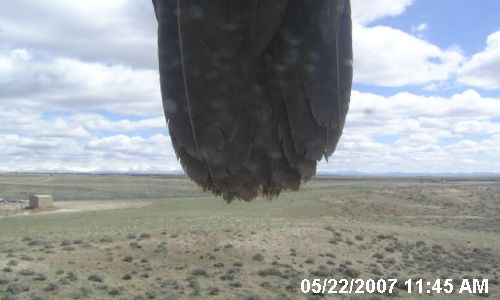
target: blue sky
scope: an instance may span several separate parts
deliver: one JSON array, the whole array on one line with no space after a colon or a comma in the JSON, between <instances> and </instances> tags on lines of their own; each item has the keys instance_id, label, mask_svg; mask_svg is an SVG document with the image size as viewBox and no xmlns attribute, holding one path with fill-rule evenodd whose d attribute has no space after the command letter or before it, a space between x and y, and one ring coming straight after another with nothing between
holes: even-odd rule
<instances>
[{"instance_id":1,"label":"blue sky","mask_svg":"<svg viewBox=\"0 0 500 300\"><path fill-rule=\"evenodd\" d=\"M484 49L486 36L500 29L498 18L498 11L500 11L500 2L493 0L442 0L436 1L416 0L412 4L405 12L398 16L390 18L382 18L371 25L386 25L409 32L417 24L425 23L431 25L424 35L425 39L440 47L448 47L454 44L458 44L466 53L471 54L478 52Z\"/></svg>"},{"instance_id":2,"label":"blue sky","mask_svg":"<svg viewBox=\"0 0 500 300\"><path fill-rule=\"evenodd\" d=\"M0 172L33 171L61 171L84 172L108 171L131 172L179 172L181 168L172 149L162 110L158 81L155 34L156 26L150 1L122 0L107 1L93 0L73 0L63 1L24 0L0 2ZM341 142L329 162L321 162L318 170L322 172L356 171L373 173L388 172L500 172L500 74L500 22L498 18L500 2L495 0L352 0L354 29L355 73L350 110Z\"/></svg>"}]
</instances>

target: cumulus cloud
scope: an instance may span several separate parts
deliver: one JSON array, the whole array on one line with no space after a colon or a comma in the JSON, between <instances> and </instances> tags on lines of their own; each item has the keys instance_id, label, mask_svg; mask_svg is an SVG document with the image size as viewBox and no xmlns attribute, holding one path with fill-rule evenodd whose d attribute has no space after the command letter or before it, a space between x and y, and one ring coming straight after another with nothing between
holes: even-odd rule
<instances>
[{"instance_id":1,"label":"cumulus cloud","mask_svg":"<svg viewBox=\"0 0 500 300\"><path fill-rule=\"evenodd\" d=\"M150 1L134 1L130 0L104 1L91 0L45 1L22 0L11 3L0 3L0 141L0 171L163 171L180 169L170 143L169 137L162 134L147 136L158 132L167 132L160 95L156 48L156 22Z\"/></svg>"},{"instance_id":2,"label":"cumulus cloud","mask_svg":"<svg viewBox=\"0 0 500 300\"><path fill-rule=\"evenodd\" d=\"M149 137L120 135L98 138L94 136L83 139L59 138L37 138L25 137L14 134L0 134L0 147L7 156L8 160L3 156L0 160L0 171L35 171L100 172L110 171L127 172L154 172L181 171L178 164L168 136L156 135Z\"/></svg>"},{"instance_id":3,"label":"cumulus cloud","mask_svg":"<svg viewBox=\"0 0 500 300\"><path fill-rule=\"evenodd\" d=\"M142 68L157 68L157 58L155 53L156 43L156 22L151 1L119 0L108 1L90 0L83 1L77 0L55 1L22 0L18 1L0 1L0 30L1 48L7 49L25 48L31 51L35 49L50 56L57 56L68 57L79 60L104 62L115 64L124 64Z\"/></svg>"},{"instance_id":4,"label":"cumulus cloud","mask_svg":"<svg viewBox=\"0 0 500 300\"><path fill-rule=\"evenodd\" d=\"M22 109L8 109L0 111L0 132L7 133L17 133L22 132L25 136L42 137L54 137L77 138L87 137L94 134L105 131L116 132L136 132L146 130L162 130L166 131L166 124L164 116L150 117L146 117L135 120L124 119L116 120L111 120L99 114L89 113L78 113L53 117L46 117L40 112Z\"/></svg>"},{"instance_id":5,"label":"cumulus cloud","mask_svg":"<svg viewBox=\"0 0 500 300\"><path fill-rule=\"evenodd\" d=\"M365 135L391 135L423 133L442 138L472 134L476 134L480 130L490 134L498 133L499 128L494 119L500 115L500 99L483 97L474 90L467 90L462 93L456 94L448 98L435 96L423 96L405 92L386 97L370 93L363 93L353 90L350 111L347 118L347 126L346 130Z\"/></svg>"},{"instance_id":6,"label":"cumulus cloud","mask_svg":"<svg viewBox=\"0 0 500 300\"><path fill-rule=\"evenodd\" d=\"M393 0L389 1L385 0L351 0L352 10L352 17L354 22L361 24L366 24L381 18L389 16L395 16L399 15L405 11L405 9L413 3L413 0Z\"/></svg>"},{"instance_id":7,"label":"cumulus cloud","mask_svg":"<svg viewBox=\"0 0 500 300\"><path fill-rule=\"evenodd\" d=\"M137 120L122 119L117 121L110 120L99 114L79 113L68 117L68 122L75 124L78 124L87 129L97 131L101 130L112 131L119 131L123 132L136 131L151 129L161 129L166 130L166 121L163 116L153 117L148 117Z\"/></svg>"},{"instance_id":8,"label":"cumulus cloud","mask_svg":"<svg viewBox=\"0 0 500 300\"><path fill-rule=\"evenodd\" d=\"M499 157L498 152L491 152L492 149L500 147L500 134L496 134L487 139L480 141L475 141L467 139L462 140L456 143L447 146L448 149L459 155L464 156L483 154L486 155ZM492 161L493 164L498 165L495 161Z\"/></svg>"},{"instance_id":9,"label":"cumulus cloud","mask_svg":"<svg viewBox=\"0 0 500 300\"><path fill-rule=\"evenodd\" d=\"M417 86L437 81L447 81L459 67L464 58L459 49L453 48L443 50L429 42L415 36L393 28L385 26L368 27L357 25L353 28L354 41L354 82L374 85L396 87L411 85Z\"/></svg>"},{"instance_id":10,"label":"cumulus cloud","mask_svg":"<svg viewBox=\"0 0 500 300\"><path fill-rule=\"evenodd\" d=\"M413 0L396 0L392 1L378 0L352 0L354 63L354 82L385 87L420 86L434 86L451 78L456 72L465 58L457 46L451 46L447 49L443 49L423 39L423 34L429 27L428 23L415 24L412 28L412 33L408 33L398 29L386 26L371 26L370 23L385 17L400 15L413 4Z\"/></svg>"},{"instance_id":11,"label":"cumulus cloud","mask_svg":"<svg viewBox=\"0 0 500 300\"><path fill-rule=\"evenodd\" d=\"M1 105L24 107L42 110L58 109L71 110L100 109L122 114L161 114L162 110L159 85L158 72L154 70L134 69L125 65L107 65L95 62L86 62L64 57L50 58L46 59L25 49L15 49L11 50L0 50L0 71L2 75L0 82L0 97L2 101Z\"/></svg>"},{"instance_id":12,"label":"cumulus cloud","mask_svg":"<svg viewBox=\"0 0 500 300\"><path fill-rule=\"evenodd\" d=\"M459 72L459 80L460 82L468 85L486 89L500 89L500 77L499 73L500 67L500 31L498 31L488 36L486 48L481 52L475 54L464 64Z\"/></svg>"},{"instance_id":13,"label":"cumulus cloud","mask_svg":"<svg viewBox=\"0 0 500 300\"><path fill-rule=\"evenodd\" d=\"M77 112L51 115L43 111L12 107L0 110L0 147L2 154L0 158L0 171L48 171L91 172L106 171L139 172L156 172L179 171L180 167L173 152L169 137L164 134L153 134L157 131L167 133L164 116L115 119L107 118L101 114ZM149 130L153 135L148 137L141 132Z\"/></svg>"},{"instance_id":14,"label":"cumulus cloud","mask_svg":"<svg viewBox=\"0 0 500 300\"><path fill-rule=\"evenodd\" d=\"M353 91L350 109L341 141L330 163L322 162L319 166L319 171L326 172L349 170L362 170L372 172L437 172L451 169L457 172L467 172L480 170L493 172L500 169L500 124L495 120L500 114L500 99L483 97L474 90L469 90L447 97L425 96L409 93L400 93L387 97L375 94Z\"/></svg>"}]
</instances>

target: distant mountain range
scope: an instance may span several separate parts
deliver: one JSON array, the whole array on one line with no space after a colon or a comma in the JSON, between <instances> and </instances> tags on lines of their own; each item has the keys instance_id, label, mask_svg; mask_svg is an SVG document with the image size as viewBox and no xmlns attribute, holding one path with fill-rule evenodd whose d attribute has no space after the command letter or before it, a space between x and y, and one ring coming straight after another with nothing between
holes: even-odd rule
<instances>
[{"instance_id":1,"label":"distant mountain range","mask_svg":"<svg viewBox=\"0 0 500 300\"><path fill-rule=\"evenodd\" d=\"M435 173L417 172L366 172L346 170L345 171L329 172L319 172L315 175L318 177L338 176L357 177L500 177L500 172L439 172ZM87 172L78 172L63 170L56 171L50 170L37 170L35 171L9 172L0 172L0 174L62 174L85 175L184 175L184 172L175 170L173 171L129 171L125 172L121 171L109 171Z\"/></svg>"},{"instance_id":2,"label":"distant mountain range","mask_svg":"<svg viewBox=\"0 0 500 300\"><path fill-rule=\"evenodd\" d=\"M337 172L318 172L316 176L357 176L361 177L366 176L394 177L417 177L421 176L432 177L500 177L500 172L438 172L434 173L428 172L372 172L350 171L339 171Z\"/></svg>"}]
</instances>

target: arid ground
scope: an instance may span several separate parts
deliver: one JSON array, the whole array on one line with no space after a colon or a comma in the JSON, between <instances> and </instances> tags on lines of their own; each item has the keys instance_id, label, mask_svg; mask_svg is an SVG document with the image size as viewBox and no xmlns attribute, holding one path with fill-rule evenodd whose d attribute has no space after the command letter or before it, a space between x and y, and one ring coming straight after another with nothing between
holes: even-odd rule
<instances>
[{"instance_id":1,"label":"arid ground","mask_svg":"<svg viewBox=\"0 0 500 300\"><path fill-rule=\"evenodd\" d=\"M184 177L167 176L39 175L0 175L0 198L25 199L31 194L52 194L56 201L56 209L42 212L31 211L14 213L0 206L0 299L384 299L390 297L405 299L467 299L485 297L500 300L500 178L316 178L296 193L284 193L276 200L257 199L250 203L236 201L228 205L220 199L203 192ZM372 295L363 294L325 295L301 294L300 285L303 278L362 278L366 279L395 278L400 279L392 294ZM452 278L456 291L463 279L488 278L489 294L465 295L439 293L408 294L403 282L410 278L429 280Z\"/></svg>"}]
</instances>

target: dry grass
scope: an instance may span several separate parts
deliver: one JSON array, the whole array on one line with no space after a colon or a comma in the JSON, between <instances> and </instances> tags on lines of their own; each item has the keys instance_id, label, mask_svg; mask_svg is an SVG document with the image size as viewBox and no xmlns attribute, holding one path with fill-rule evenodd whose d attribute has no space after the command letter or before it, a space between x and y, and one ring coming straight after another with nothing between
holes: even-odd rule
<instances>
[{"instance_id":1,"label":"dry grass","mask_svg":"<svg viewBox=\"0 0 500 300\"><path fill-rule=\"evenodd\" d=\"M102 192L103 205L112 205L112 199L153 203L133 209L103 210L0 218L0 298L79 299L188 299L192 298L235 299L296 299L309 298L300 293L300 279L322 277L401 278L424 278L428 279L482 277L490 279L490 299L499 298L500 250L500 209L496 195L500 194L500 182L493 180L457 180L444 182L436 179L316 179L299 193L286 193L275 202L259 199L252 203L236 202L230 205L201 192L184 178L121 176L62 176L0 176L0 191L11 196L28 187L35 192L50 192L71 199L71 190L94 201ZM436 295L431 299L454 299L458 296ZM398 290L399 297L408 298L404 290Z\"/></svg>"}]
</instances>

